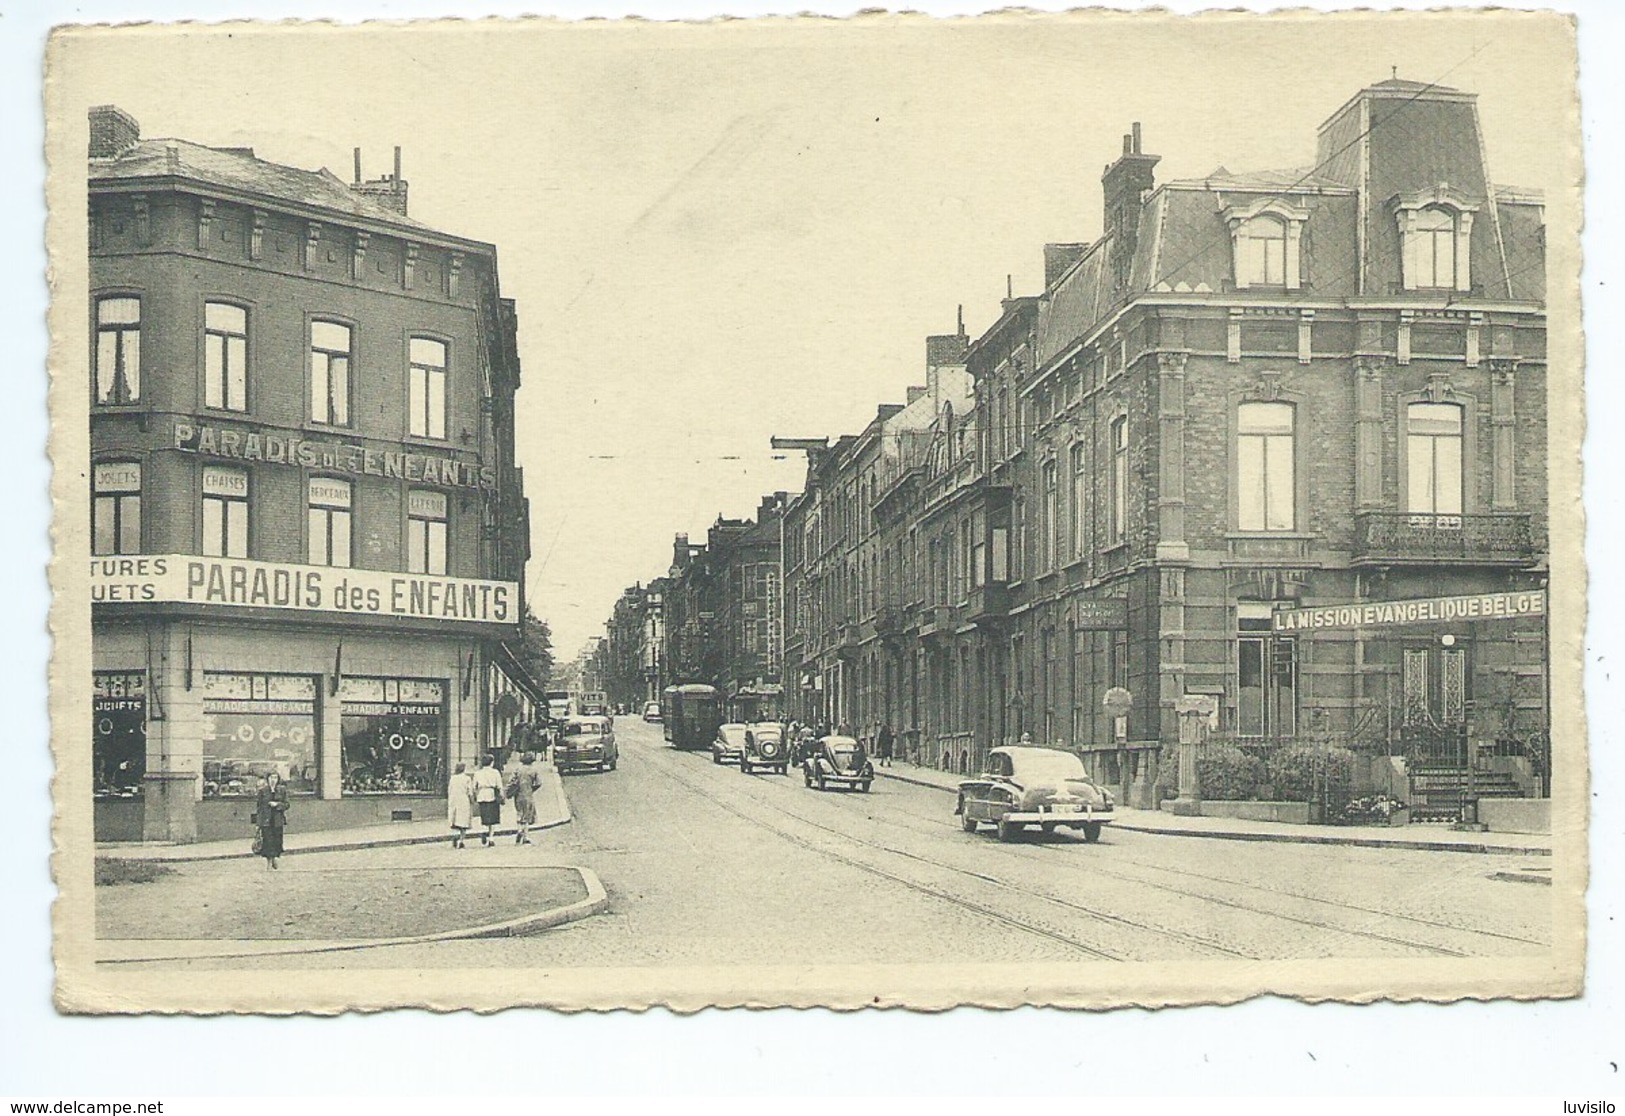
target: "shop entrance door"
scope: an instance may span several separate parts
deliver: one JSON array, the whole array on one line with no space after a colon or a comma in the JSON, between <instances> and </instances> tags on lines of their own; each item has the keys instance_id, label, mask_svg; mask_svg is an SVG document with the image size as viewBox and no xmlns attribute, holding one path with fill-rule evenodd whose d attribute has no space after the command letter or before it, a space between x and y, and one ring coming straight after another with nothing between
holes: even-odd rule
<instances>
[{"instance_id":1,"label":"shop entrance door","mask_svg":"<svg viewBox=\"0 0 1625 1116\"><path fill-rule=\"evenodd\" d=\"M1413 761L1462 767L1467 763L1466 717L1468 701L1468 651L1460 646L1414 645L1404 648L1402 668L1402 736L1407 756Z\"/></svg>"}]
</instances>

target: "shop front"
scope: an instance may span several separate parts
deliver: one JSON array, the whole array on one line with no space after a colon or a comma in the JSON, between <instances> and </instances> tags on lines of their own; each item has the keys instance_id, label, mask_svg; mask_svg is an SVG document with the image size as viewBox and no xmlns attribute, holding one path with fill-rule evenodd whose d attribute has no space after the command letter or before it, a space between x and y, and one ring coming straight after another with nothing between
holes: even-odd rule
<instances>
[{"instance_id":1,"label":"shop front","mask_svg":"<svg viewBox=\"0 0 1625 1116\"><path fill-rule=\"evenodd\" d=\"M446 781L456 763L472 764L501 741L504 724L532 702L503 642L517 630L494 617L498 591L513 600L517 585L313 568L290 569L287 579L303 588L293 599L322 607L241 606L225 569L226 602L211 601L209 569L176 581L155 580L150 597L95 606L92 762L97 839L188 841L244 837L251 832L255 796L268 775L275 771L291 792L290 829L310 831L438 817L443 813ZM352 615L348 607L365 601L375 582L385 611L393 600L409 616ZM174 558L166 564L243 566L252 595L256 563ZM459 613L454 619L421 615L431 598Z\"/></svg>"}]
</instances>

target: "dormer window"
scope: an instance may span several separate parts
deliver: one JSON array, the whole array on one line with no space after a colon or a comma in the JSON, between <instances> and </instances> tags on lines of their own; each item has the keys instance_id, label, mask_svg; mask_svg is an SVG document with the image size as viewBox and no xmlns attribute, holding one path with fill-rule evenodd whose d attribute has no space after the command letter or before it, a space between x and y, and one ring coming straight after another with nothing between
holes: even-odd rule
<instances>
[{"instance_id":1,"label":"dormer window","mask_svg":"<svg viewBox=\"0 0 1625 1116\"><path fill-rule=\"evenodd\" d=\"M1267 198L1246 206L1230 206L1223 213L1232 235L1234 256L1235 288L1273 287L1294 290L1301 286L1300 248L1302 228L1308 217L1307 211L1291 205L1278 198Z\"/></svg>"},{"instance_id":2,"label":"dormer window","mask_svg":"<svg viewBox=\"0 0 1625 1116\"><path fill-rule=\"evenodd\" d=\"M1470 245L1472 222L1477 207L1444 184L1433 190L1398 196L1394 202L1401 243L1401 273L1403 289L1408 291L1449 290L1471 290Z\"/></svg>"},{"instance_id":3,"label":"dormer window","mask_svg":"<svg viewBox=\"0 0 1625 1116\"><path fill-rule=\"evenodd\" d=\"M1260 216L1246 223L1238 233L1236 240L1238 286L1284 286L1287 245L1285 224L1273 216Z\"/></svg>"}]
</instances>

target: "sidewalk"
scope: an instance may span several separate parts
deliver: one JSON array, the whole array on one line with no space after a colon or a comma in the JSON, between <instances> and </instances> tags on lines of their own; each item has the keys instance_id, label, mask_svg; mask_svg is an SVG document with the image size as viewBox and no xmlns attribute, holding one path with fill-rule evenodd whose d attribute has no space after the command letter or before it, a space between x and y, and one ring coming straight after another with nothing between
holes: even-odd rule
<instances>
[{"instance_id":1,"label":"sidewalk","mask_svg":"<svg viewBox=\"0 0 1625 1116\"><path fill-rule=\"evenodd\" d=\"M450 841L451 832L443 816L438 818L336 830L301 832L293 828L285 831L284 850L289 855ZM209 861L253 856L251 849L252 832L246 830L240 838L185 844L131 843L97 843L94 853L98 858L175 862ZM537 796L537 822L532 831L557 827L572 820L561 777L551 762L539 765L543 785ZM497 828L497 834L513 837L515 830L511 823ZM484 831L477 826L470 831L471 840ZM511 819L512 806L504 806L504 817Z\"/></svg>"},{"instance_id":2,"label":"sidewalk","mask_svg":"<svg viewBox=\"0 0 1625 1116\"><path fill-rule=\"evenodd\" d=\"M285 851L294 856L281 873L255 872L247 881L258 894L274 888L278 903L244 907L235 901L246 885L242 870L219 862L252 857L248 838L185 845L99 844L95 856L125 862L164 862L156 879L98 890L98 962L121 963L280 956L426 944L460 939L530 935L600 913L610 902L601 881L590 869L547 859L509 845L487 854L449 851L450 832L443 819L340 830L286 834ZM347 862L302 862L300 853L371 849L414 844L447 845L446 860L355 867ZM557 769L543 764L536 830L562 826L572 818ZM364 928L353 917L363 907L371 912ZM509 824L496 831L511 838L516 830ZM484 917L471 926L471 911Z\"/></svg>"},{"instance_id":3,"label":"sidewalk","mask_svg":"<svg viewBox=\"0 0 1625 1116\"><path fill-rule=\"evenodd\" d=\"M1514 855L1552 855L1552 837L1544 834L1498 834L1456 831L1448 828L1423 825L1399 826L1326 826L1202 817L1184 817L1157 811L1118 807L1113 828L1162 835L1234 840ZM930 768L907 766L876 768L877 776L954 793L962 777Z\"/></svg>"}]
</instances>

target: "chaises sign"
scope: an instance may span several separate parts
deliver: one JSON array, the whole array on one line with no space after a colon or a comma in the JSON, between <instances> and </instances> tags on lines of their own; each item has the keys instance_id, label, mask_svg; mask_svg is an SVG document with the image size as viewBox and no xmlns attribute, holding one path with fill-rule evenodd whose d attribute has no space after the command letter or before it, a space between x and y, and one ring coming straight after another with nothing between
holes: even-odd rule
<instances>
[{"instance_id":1,"label":"chaises sign","mask_svg":"<svg viewBox=\"0 0 1625 1116\"><path fill-rule=\"evenodd\" d=\"M518 624L518 585L514 582L268 562L187 555L148 555L92 558L90 598L93 604L148 604L171 603L258 608L320 613L501 624Z\"/></svg>"},{"instance_id":2,"label":"chaises sign","mask_svg":"<svg viewBox=\"0 0 1625 1116\"><path fill-rule=\"evenodd\" d=\"M1321 629L1343 629L1534 618L1544 616L1546 609L1545 589L1377 602L1363 602L1276 611L1273 616L1273 627L1276 632L1293 632Z\"/></svg>"}]
</instances>

